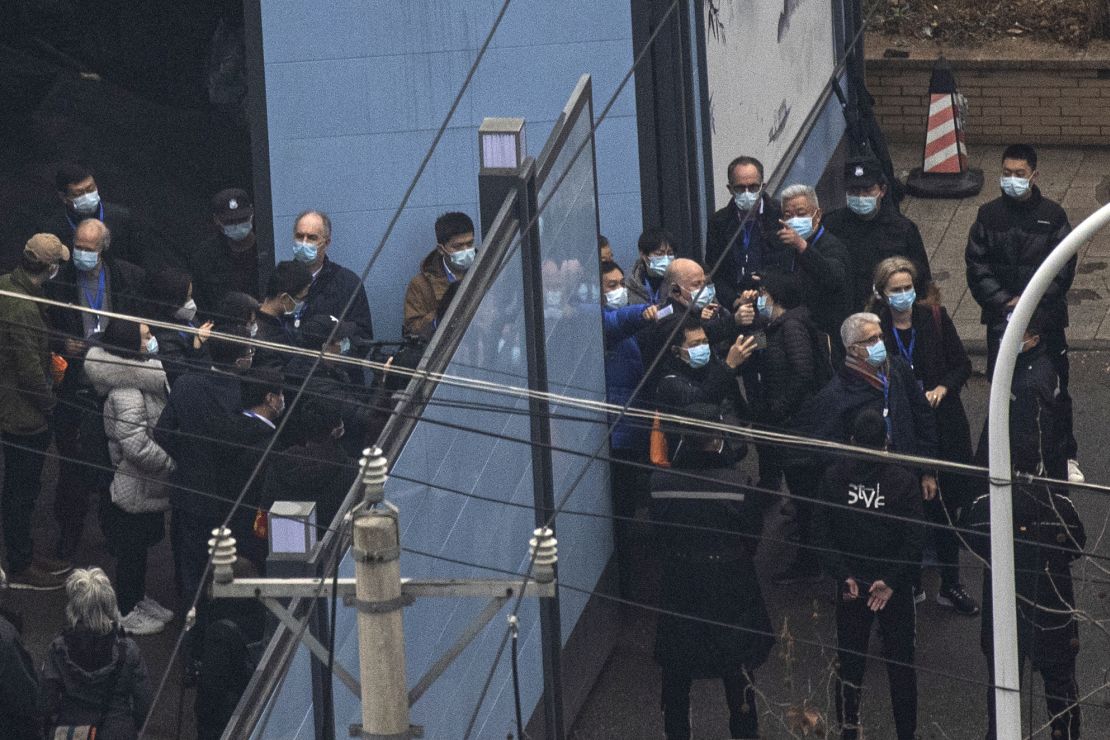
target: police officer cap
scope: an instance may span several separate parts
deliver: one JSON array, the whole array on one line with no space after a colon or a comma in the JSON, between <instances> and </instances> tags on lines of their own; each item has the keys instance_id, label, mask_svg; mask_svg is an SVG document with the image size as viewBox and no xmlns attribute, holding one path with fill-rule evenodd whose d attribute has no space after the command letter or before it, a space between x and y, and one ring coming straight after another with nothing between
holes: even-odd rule
<instances>
[{"instance_id":1,"label":"police officer cap","mask_svg":"<svg viewBox=\"0 0 1110 740\"><path fill-rule=\"evenodd\" d=\"M214 216L221 221L231 221L244 220L253 215L253 208L249 195L245 190L237 188L230 188L219 191L212 199L212 211Z\"/></svg>"},{"instance_id":2,"label":"police officer cap","mask_svg":"<svg viewBox=\"0 0 1110 740\"><path fill-rule=\"evenodd\" d=\"M352 338L357 327L353 322L344 321L340 322L336 317L324 314L317 314L307 319L301 323L300 330L305 346L314 349L318 349L331 336L333 328L338 324L338 329L334 335L333 342L338 343L345 338Z\"/></svg>"},{"instance_id":3,"label":"police officer cap","mask_svg":"<svg viewBox=\"0 0 1110 740\"><path fill-rule=\"evenodd\" d=\"M884 183L884 178L880 164L873 157L849 159L845 164L845 186L849 188L868 188L876 184Z\"/></svg>"}]
</instances>

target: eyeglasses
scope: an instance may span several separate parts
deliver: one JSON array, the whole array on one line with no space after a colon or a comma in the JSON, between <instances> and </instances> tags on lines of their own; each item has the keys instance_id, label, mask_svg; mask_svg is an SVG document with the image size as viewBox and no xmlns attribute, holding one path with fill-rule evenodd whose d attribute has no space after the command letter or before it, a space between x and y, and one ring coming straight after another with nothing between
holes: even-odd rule
<instances>
[{"instance_id":1,"label":"eyeglasses","mask_svg":"<svg viewBox=\"0 0 1110 740\"><path fill-rule=\"evenodd\" d=\"M870 337L866 339L855 342L853 346L867 347L872 346L878 343L882 340L882 334L878 334Z\"/></svg>"},{"instance_id":2,"label":"eyeglasses","mask_svg":"<svg viewBox=\"0 0 1110 740\"><path fill-rule=\"evenodd\" d=\"M749 185L729 184L727 187L731 192L736 193L745 192L753 194L760 192L763 186L762 182L757 184Z\"/></svg>"}]
</instances>

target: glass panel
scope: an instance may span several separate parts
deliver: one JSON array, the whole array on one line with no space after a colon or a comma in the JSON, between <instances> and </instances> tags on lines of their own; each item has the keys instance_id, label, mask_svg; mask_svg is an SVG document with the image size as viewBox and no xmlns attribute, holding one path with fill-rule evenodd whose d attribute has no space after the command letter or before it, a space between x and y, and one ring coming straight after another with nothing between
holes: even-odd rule
<instances>
[{"instance_id":1,"label":"glass panel","mask_svg":"<svg viewBox=\"0 0 1110 740\"><path fill-rule=\"evenodd\" d=\"M267 738L273 740L311 740L315 735L315 726L313 714L313 695L311 683L310 652L302 643L297 649L279 689L271 696L266 709L252 735L255 739Z\"/></svg>"}]
</instances>

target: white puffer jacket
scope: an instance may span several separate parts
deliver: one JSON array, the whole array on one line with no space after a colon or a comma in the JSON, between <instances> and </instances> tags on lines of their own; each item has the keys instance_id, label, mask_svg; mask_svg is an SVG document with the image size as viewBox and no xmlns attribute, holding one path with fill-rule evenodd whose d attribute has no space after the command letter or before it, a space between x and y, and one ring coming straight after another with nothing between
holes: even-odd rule
<instances>
[{"instance_id":1,"label":"white puffer jacket","mask_svg":"<svg viewBox=\"0 0 1110 740\"><path fill-rule=\"evenodd\" d=\"M85 373L99 393L107 396L104 408L104 426L109 442L110 456L117 469L110 488L112 501L123 510L132 513L160 512L169 509L167 480L174 467L173 459L154 441L153 430L167 401L168 392L167 379L160 361L156 359L130 360L109 353L99 347L93 347L87 354L84 365Z\"/></svg>"}]
</instances>

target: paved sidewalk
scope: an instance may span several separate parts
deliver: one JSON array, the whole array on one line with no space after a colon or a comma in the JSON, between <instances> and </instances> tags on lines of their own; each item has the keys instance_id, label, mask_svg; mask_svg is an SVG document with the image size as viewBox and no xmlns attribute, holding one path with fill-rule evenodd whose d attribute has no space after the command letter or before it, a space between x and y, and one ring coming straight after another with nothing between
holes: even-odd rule
<instances>
[{"instance_id":1,"label":"paved sidewalk","mask_svg":"<svg viewBox=\"0 0 1110 740\"><path fill-rule=\"evenodd\" d=\"M985 187L976 197L962 200L907 198L903 203L903 212L917 223L929 254L933 275L942 292L942 299L970 352L985 352L985 332L979 321L979 308L967 289L964 258L967 236L979 206L1000 195L998 183L1002 146L981 145L969 147L972 166L984 169ZM1061 203L1074 227L1110 199L1110 147L1094 149L1038 146L1039 166L1038 184L1045 196ZM1081 248L1076 278L1068 297L1070 314L1069 343L1075 349L1110 349L1110 226ZM911 168L921 163L921 145L894 144L890 147L896 173L903 180Z\"/></svg>"}]
</instances>

